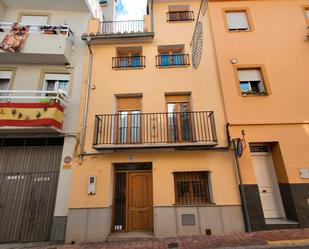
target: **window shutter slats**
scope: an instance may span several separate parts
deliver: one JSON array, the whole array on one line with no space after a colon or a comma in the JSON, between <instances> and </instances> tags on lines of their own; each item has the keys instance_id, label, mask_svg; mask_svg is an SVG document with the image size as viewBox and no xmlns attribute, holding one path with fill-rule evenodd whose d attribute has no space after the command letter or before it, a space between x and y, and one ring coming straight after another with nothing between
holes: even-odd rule
<instances>
[{"instance_id":1,"label":"window shutter slats","mask_svg":"<svg viewBox=\"0 0 309 249\"><path fill-rule=\"evenodd\" d=\"M242 81L259 81L263 80L261 78L260 70L256 69L251 69L249 70L238 70L239 80Z\"/></svg>"}]
</instances>

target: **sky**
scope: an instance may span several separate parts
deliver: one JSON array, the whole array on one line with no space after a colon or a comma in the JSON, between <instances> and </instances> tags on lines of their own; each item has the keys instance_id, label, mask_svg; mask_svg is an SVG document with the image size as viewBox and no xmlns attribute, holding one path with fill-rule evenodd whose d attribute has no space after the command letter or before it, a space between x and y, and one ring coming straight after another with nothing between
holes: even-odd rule
<instances>
[{"instance_id":1,"label":"sky","mask_svg":"<svg viewBox=\"0 0 309 249\"><path fill-rule=\"evenodd\" d=\"M116 7L116 19L119 20L141 20L146 13L146 8L147 0L117 0Z\"/></svg>"}]
</instances>

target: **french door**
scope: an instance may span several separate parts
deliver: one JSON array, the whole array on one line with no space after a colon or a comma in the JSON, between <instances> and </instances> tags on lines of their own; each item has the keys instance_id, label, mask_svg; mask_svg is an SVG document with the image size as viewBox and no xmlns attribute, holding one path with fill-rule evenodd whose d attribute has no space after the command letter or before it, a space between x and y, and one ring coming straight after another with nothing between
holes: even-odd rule
<instances>
[{"instance_id":1,"label":"french door","mask_svg":"<svg viewBox=\"0 0 309 249\"><path fill-rule=\"evenodd\" d=\"M136 111L121 111L119 112L118 125L118 143L128 144L135 143L140 143L141 141L141 116L140 111L134 110Z\"/></svg>"},{"instance_id":2,"label":"french door","mask_svg":"<svg viewBox=\"0 0 309 249\"><path fill-rule=\"evenodd\" d=\"M168 132L169 142L189 142L193 140L191 116L190 111L190 106L189 102L169 102L171 103L167 103L168 115Z\"/></svg>"},{"instance_id":3,"label":"french door","mask_svg":"<svg viewBox=\"0 0 309 249\"><path fill-rule=\"evenodd\" d=\"M142 231L153 231L153 201L152 178L152 170L144 170L138 169L139 165L130 164L127 167L120 170L116 169L114 180L115 180L113 202L113 223L112 230L115 232ZM135 167L135 170L130 169Z\"/></svg>"}]
</instances>

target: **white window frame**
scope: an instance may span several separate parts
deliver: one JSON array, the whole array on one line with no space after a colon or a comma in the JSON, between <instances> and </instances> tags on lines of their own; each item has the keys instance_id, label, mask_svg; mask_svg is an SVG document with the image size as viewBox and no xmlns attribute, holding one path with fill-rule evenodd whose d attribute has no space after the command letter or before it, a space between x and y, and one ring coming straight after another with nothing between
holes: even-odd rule
<instances>
[{"instance_id":1,"label":"white window frame","mask_svg":"<svg viewBox=\"0 0 309 249\"><path fill-rule=\"evenodd\" d=\"M52 74L54 73L46 73L44 77L43 91L46 91L47 89L48 80L55 81L54 91L58 91L58 85L59 81L68 81L68 83L67 92L65 92L61 91L68 96L69 92L70 84L70 74L62 73Z\"/></svg>"},{"instance_id":2,"label":"white window frame","mask_svg":"<svg viewBox=\"0 0 309 249\"><path fill-rule=\"evenodd\" d=\"M0 90L9 90L10 88L10 82L12 78L13 72L9 70L0 70L0 80L7 80L7 85L6 89L1 89L0 87ZM8 93L0 93L0 96L8 96ZM2 103L2 101L6 101L8 99L4 99L0 100Z\"/></svg>"},{"instance_id":3,"label":"white window frame","mask_svg":"<svg viewBox=\"0 0 309 249\"><path fill-rule=\"evenodd\" d=\"M22 14L20 19L20 23L24 24L33 25L47 25L48 23L48 15L38 14L37 15L35 14L31 15L33 14ZM28 17L30 20L31 21L23 21L23 18L27 19ZM36 17L38 19L43 19L40 21L35 21ZM32 22L31 18L32 19L34 20Z\"/></svg>"},{"instance_id":4,"label":"white window frame","mask_svg":"<svg viewBox=\"0 0 309 249\"><path fill-rule=\"evenodd\" d=\"M246 10L226 10L225 12L225 16L227 25L227 29L232 32L239 31L250 31L251 29L249 21L248 14ZM237 17L236 15L242 15Z\"/></svg>"},{"instance_id":5,"label":"white window frame","mask_svg":"<svg viewBox=\"0 0 309 249\"><path fill-rule=\"evenodd\" d=\"M263 78L263 74L262 69L258 68L248 68L244 69L239 68L237 71L239 81L239 85L241 93L241 94L245 95L249 94L258 95L266 94L267 93L266 91L265 84ZM258 84L259 92L253 93L252 91L252 87L251 82L259 82ZM242 83L248 83L249 85L249 91L242 91L241 86ZM247 75L244 74L247 73Z\"/></svg>"}]
</instances>

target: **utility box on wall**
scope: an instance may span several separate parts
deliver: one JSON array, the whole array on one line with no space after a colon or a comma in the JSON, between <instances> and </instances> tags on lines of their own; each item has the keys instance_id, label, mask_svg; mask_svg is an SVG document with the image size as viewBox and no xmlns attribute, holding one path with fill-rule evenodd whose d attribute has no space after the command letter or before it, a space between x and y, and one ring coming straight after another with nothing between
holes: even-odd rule
<instances>
[{"instance_id":1,"label":"utility box on wall","mask_svg":"<svg viewBox=\"0 0 309 249\"><path fill-rule=\"evenodd\" d=\"M90 176L88 179L88 195L95 195L96 193L96 176Z\"/></svg>"}]
</instances>

